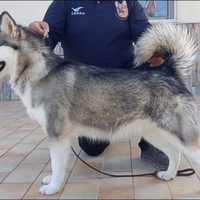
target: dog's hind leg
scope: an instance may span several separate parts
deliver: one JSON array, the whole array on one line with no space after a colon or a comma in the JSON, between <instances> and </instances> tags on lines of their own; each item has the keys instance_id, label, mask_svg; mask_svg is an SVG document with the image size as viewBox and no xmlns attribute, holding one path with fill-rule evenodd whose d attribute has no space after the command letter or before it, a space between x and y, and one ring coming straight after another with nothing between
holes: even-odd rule
<instances>
[{"instance_id":1,"label":"dog's hind leg","mask_svg":"<svg viewBox=\"0 0 200 200\"><path fill-rule=\"evenodd\" d=\"M163 131L162 129L156 128L154 126L154 128L151 133L147 133L143 135L144 138L153 145L157 148L161 150L168 156L169 160L169 165L167 170L158 172L157 177L163 180L170 180L174 178L175 178L178 169L180 164L181 151L174 145L169 141L164 138L162 133ZM164 134L166 134L170 137L170 133L164 131Z\"/></svg>"},{"instance_id":2,"label":"dog's hind leg","mask_svg":"<svg viewBox=\"0 0 200 200\"><path fill-rule=\"evenodd\" d=\"M69 155L68 155L70 151L70 139L67 135L66 137L50 138L49 139L49 145L51 158L52 174L51 176L47 176L43 179L43 183L48 185L46 185L42 186L39 191L41 193L47 195L51 195L57 193L60 189L65 179L65 178L67 163Z\"/></svg>"},{"instance_id":3,"label":"dog's hind leg","mask_svg":"<svg viewBox=\"0 0 200 200\"><path fill-rule=\"evenodd\" d=\"M183 150L182 150L185 156L192 159L193 161L200 165L200 146L198 145L194 145L190 146L183 146Z\"/></svg>"}]
</instances>

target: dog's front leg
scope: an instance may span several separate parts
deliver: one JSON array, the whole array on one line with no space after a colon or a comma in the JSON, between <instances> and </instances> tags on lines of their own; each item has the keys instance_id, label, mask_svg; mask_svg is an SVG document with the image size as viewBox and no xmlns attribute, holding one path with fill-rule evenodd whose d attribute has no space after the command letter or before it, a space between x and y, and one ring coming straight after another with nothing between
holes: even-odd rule
<instances>
[{"instance_id":1,"label":"dog's front leg","mask_svg":"<svg viewBox=\"0 0 200 200\"><path fill-rule=\"evenodd\" d=\"M60 190L65 178L67 163L69 155L68 155L70 151L70 141L69 137L63 137L61 138L49 138L49 145L51 158L52 174L51 176L47 176L42 180L43 184L47 184L40 188L39 192L46 195L51 195L56 193Z\"/></svg>"}]
</instances>

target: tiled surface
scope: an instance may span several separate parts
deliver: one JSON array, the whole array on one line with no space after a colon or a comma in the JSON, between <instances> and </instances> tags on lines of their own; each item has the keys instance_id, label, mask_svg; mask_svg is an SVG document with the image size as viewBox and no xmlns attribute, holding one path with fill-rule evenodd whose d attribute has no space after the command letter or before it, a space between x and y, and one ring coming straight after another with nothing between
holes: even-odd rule
<instances>
[{"instance_id":1,"label":"tiled surface","mask_svg":"<svg viewBox=\"0 0 200 200\"><path fill-rule=\"evenodd\" d=\"M31 121L27 115L24 107L20 101L0 101L0 199L200 199L200 166L189 159L182 156L181 163L181 168L193 167L196 171L195 175L188 177L177 177L172 181L162 181L154 177L120 178L115 178L102 175L83 164L71 151L67 171L66 181L61 191L53 196L46 196L39 194L38 190L42 186L41 183L42 178L51 173L50 158L47 139L40 126L35 122ZM96 168L114 174L123 175L145 173L150 172L154 172L155 168L150 164L145 162L140 159L140 150L138 147L139 137L133 140L119 143L111 144L102 155L95 157L87 156L84 152L80 150L79 146L76 140L73 141L73 146L83 159ZM200 110L200 97L196 97L198 106Z\"/></svg>"}]
</instances>

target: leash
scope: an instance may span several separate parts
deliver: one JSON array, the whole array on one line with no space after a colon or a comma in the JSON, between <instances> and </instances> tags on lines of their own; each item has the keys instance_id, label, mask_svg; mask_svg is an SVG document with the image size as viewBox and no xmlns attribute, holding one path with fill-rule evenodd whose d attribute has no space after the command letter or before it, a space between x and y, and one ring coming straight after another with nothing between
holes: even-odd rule
<instances>
[{"instance_id":1,"label":"leash","mask_svg":"<svg viewBox=\"0 0 200 200\"><path fill-rule=\"evenodd\" d=\"M152 173L148 173L133 175L117 175L106 173L97 169L90 165L81 158L80 157L75 151L72 146L71 148L73 152L77 157L79 159L85 164L89 167L98 172L105 175L112 177L138 177L149 176L153 176L157 177L157 175L159 171L160 170L156 170L156 171ZM195 170L191 168L187 168L187 169L180 170L178 171L176 176L190 176L194 174L195 172Z\"/></svg>"}]
</instances>

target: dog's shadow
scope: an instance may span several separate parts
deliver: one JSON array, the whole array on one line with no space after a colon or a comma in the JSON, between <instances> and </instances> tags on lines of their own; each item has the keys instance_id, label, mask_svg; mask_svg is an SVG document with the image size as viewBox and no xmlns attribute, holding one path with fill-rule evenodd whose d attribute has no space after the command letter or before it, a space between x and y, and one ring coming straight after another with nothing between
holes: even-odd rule
<instances>
[{"instance_id":1,"label":"dog's shadow","mask_svg":"<svg viewBox=\"0 0 200 200\"><path fill-rule=\"evenodd\" d=\"M144 161L139 157L135 158L132 158L132 170L134 175L138 174L147 173L152 173L156 171L157 169L154 167L153 166L151 163Z\"/></svg>"}]
</instances>

